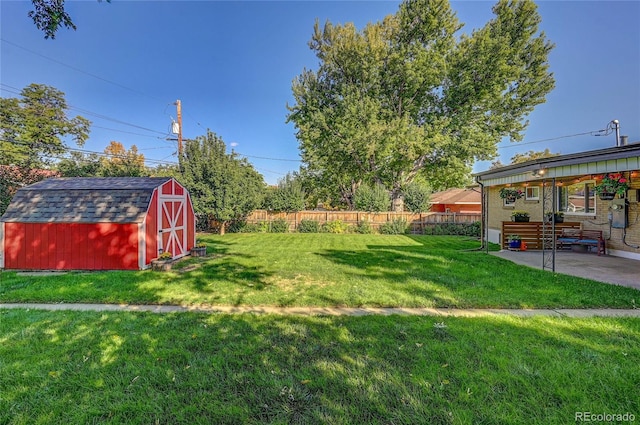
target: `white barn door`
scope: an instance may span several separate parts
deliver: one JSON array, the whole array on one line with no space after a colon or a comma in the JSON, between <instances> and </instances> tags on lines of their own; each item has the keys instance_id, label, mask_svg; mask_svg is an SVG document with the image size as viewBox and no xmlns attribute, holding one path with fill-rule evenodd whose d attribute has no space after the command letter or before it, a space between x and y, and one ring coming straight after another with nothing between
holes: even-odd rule
<instances>
[{"instance_id":1,"label":"white barn door","mask_svg":"<svg viewBox=\"0 0 640 425\"><path fill-rule=\"evenodd\" d=\"M163 252L171 252L174 258L186 255L187 239L187 219L186 196L183 190L176 183L175 188L172 180L163 185L158 204L159 231L158 240Z\"/></svg>"}]
</instances>

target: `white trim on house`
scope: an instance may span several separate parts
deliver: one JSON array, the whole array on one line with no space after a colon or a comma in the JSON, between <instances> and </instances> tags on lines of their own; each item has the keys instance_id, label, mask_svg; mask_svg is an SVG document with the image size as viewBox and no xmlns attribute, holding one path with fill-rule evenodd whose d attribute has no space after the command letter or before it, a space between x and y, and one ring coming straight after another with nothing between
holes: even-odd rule
<instances>
[{"instance_id":1,"label":"white trim on house","mask_svg":"<svg viewBox=\"0 0 640 425\"><path fill-rule=\"evenodd\" d=\"M609 249L607 246L607 255L624 258L636 260L640 261L640 253L635 253L627 251L620 250L614 249Z\"/></svg>"}]
</instances>

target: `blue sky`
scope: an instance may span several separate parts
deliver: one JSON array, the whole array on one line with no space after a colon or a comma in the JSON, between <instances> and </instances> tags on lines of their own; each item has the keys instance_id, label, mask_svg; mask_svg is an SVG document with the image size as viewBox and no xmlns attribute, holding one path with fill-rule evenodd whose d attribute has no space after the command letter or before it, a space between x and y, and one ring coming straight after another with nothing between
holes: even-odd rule
<instances>
[{"instance_id":1,"label":"blue sky","mask_svg":"<svg viewBox=\"0 0 640 425\"><path fill-rule=\"evenodd\" d=\"M292 103L291 82L305 68L317 68L318 61L307 46L316 19L338 23L354 22L358 28L396 12L399 2L385 1L258 1L157 1L67 2L67 9L79 29L75 30L60 29L55 40L46 40L27 16L31 1L0 1L0 96L17 97L16 92L31 83L47 84L64 92L72 114L80 114L94 122L85 150L102 151L112 139L122 142L127 148L134 144L150 159L175 162L176 143L165 140L176 113L173 103L180 98L183 110L183 133L188 139L203 134L208 127L252 162L268 183L274 183L287 172L298 169L298 145L293 124L286 124L286 103ZM504 164L516 153L548 148L553 152L568 153L614 146L614 135L599 137L586 135L542 142L537 141L604 129L612 119L619 119L622 133L633 143L640 139L640 1L539 1L543 32L556 45L549 60L556 79L556 88L529 117L530 125L521 144L500 143L499 153ZM452 6L464 24L463 33L482 26L492 17L490 1L453 1ZM488 163L478 163L473 171L486 170Z\"/></svg>"}]
</instances>

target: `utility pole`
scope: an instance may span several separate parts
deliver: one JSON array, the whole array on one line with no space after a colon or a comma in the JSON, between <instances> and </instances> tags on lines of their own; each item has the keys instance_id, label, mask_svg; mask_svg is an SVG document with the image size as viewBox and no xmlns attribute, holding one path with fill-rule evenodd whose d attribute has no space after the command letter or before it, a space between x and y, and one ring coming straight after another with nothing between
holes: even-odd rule
<instances>
[{"instance_id":1,"label":"utility pole","mask_svg":"<svg viewBox=\"0 0 640 425\"><path fill-rule=\"evenodd\" d=\"M177 112L178 134L178 156L180 157L182 154L182 121L181 100L176 100L175 104L177 108Z\"/></svg>"}]
</instances>

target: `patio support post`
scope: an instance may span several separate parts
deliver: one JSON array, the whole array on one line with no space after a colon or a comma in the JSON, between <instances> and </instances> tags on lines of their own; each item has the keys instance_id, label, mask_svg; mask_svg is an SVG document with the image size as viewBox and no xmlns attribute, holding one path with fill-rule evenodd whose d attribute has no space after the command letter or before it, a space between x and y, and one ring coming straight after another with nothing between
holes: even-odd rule
<instances>
[{"instance_id":1,"label":"patio support post","mask_svg":"<svg viewBox=\"0 0 640 425\"><path fill-rule=\"evenodd\" d=\"M547 179L542 181L542 232L542 241L543 269L551 268L552 271L555 272L556 245L555 241L556 237L555 214L557 207L557 192L556 181L555 177L550 180L550 187ZM547 220L550 215L551 219Z\"/></svg>"}]
</instances>

